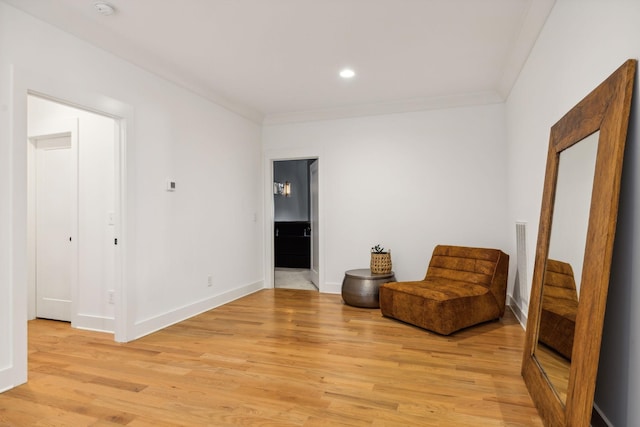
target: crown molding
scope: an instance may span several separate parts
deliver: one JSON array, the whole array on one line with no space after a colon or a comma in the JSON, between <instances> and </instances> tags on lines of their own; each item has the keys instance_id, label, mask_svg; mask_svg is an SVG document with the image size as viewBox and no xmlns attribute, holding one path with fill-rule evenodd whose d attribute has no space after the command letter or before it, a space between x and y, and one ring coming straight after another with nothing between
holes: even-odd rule
<instances>
[{"instance_id":1,"label":"crown molding","mask_svg":"<svg viewBox=\"0 0 640 427\"><path fill-rule=\"evenodd\" d=\"M487 91L474 93L445 96L417 98L387 102L354 105L304 111L267 114L264 119L263 125L274 125L309 121L330 120L367 116L413 112L426 110L443 109L469 106L501 103L505 101L496 91Z\"/></svg>"}]
</instances>

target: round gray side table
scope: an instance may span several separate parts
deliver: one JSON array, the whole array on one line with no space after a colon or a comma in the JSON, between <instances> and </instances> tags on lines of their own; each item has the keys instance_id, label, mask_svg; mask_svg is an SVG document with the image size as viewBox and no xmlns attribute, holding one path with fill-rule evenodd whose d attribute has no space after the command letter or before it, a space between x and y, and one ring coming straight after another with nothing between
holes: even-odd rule
<instances>
[{"instance_id":1,"label":"round gray side table","mask_svg":"<svg viewBox=\"0 0 640 427\"><path fill-rule=\"evenodd\" d=\"M346 304L358 307L375 308L379 308L379 286L384 283L389 282L396 281L393 271L386 274L373 274L370 269L353 269L345 272L345 276L342 285L342 298Z\"/></svg>"}]
</instances>

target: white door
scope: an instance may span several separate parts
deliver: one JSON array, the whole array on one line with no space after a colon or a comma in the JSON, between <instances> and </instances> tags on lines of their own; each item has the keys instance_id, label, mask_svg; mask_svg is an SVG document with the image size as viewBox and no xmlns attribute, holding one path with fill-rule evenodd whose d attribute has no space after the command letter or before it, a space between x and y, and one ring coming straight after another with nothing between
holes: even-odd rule
<instances>
[{"instance_id":1,"label":"white door","mask_svg":"<svg viewBox=\"0 0 640 427\"><path fill-rule=\"evenodd\" d=\"M36 317L67 321L71 321L72 240L72 201L73 169L71 140L70 136L58 136L39 139L36 146Z\"/></svg>"},{"instance_id":2,"label":"white door","mask_svg":"<svg viewBox=\"0 0 640 427\"><path fill-rule=\"evenodd\" d=\"M310 212L311 234L311 245L310 280L319 288L319 265L318 224L319 211L318 208L318 159L309 166L310 182Z\"/></svg>"}]
</instances>

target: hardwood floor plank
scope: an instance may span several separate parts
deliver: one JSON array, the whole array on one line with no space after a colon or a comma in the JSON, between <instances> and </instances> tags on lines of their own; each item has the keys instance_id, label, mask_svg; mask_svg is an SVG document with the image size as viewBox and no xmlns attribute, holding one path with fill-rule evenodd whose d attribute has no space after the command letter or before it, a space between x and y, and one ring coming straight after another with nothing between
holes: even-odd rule
<instances>
[{"instance_id":1,"label":"hardwood floor plank","mask_svg":"<svg viewBox=\"0 0 640 427\"><path fill-rule=\"evenodd\" d=\"M501 321L491 322L445 337L381 316L379 309L364 309L344 305L340 296L298 290L279 289L260 291L125 345L114 342L111 334L71 329L67 323L38 320L29 322L29 383L0 394L0 426L115 426L366 426L542 426L519 372L525 333L510 312Z\"/></svg>"}]
</instances>

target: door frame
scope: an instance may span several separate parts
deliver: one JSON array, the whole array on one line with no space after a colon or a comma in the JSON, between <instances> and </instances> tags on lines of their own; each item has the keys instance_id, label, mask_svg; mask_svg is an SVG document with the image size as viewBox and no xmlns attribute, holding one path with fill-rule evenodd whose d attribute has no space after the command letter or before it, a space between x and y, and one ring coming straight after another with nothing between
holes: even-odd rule
<instances>
[{"instance_id":1,"label":"door frame","mask_svg":"<svg viewBox=\"0 0 640 427\"><path fill-rule=\"evenodd\" d=\"M35 131L33 135L28 136L27 151L28 195L27 208L27 246L29 254L27 259L28 263L27 282L28 294L27 314L29 321L37 317L37 306L36 245L37 234L36 227L37 214L36 203L36 162L37 144L39 140L69 135L71 144L71 167L72 171L71 194L71 263L70 267L71 271L70 293L71 297L71 310L70 317L72 327L76 326L78 313L77 304L79 294L78 285L79 268L78 235L78 156L79 152L78 141L78 118L69 118L68 119L58 120L47 125L48 132Z\"/></svg>"},{"instance_id":2,"label":"door frame","mask_svg":"<svg viewBox=\"0 0 640 427\"><path fill-rule=\"evenodd\" d=\"M264 288L274 288L275 257L274 250L274 229L275 213L273 192L274 172L274 161L281 161L315 159L318 161L318 260L318 286L319 292L325 292L324 245L324 236L323 191L324 185L322 157L320 152L303 148L291 148L287 149L267 150L264 153L264 257L265 274L264 279Z\"/></svg>"},{"instance_id":3,"label":"door frame","mask_svg":"<svg viewBox=\"0 0 640 427\"><path fill-rule=\"evenodd\" d=\"M319 260L317 263L314 261L317 255L320 255L314 247L318 247L319 230L319 226L316 227L319 219L319 208L318 204L319 194L319 171L318 173L319 160L315 158L315 161L308 165L309 179L309 217L311 229L310 256L310 279L315 285L319 287ZM315 171L316 181L313 180L313 172ZM314 188L317 195L314 199Z\"/></svg>"},{"instance_id":4,"label":"door frame","mask_svg":"<svg viewBox=\"0 0 640 427\"><path fill-rule=\"evenodd\" d=\"M133 253L135 242L129 240L129 225L135 218L135 203L128 201L128 169L135 169L135 152L128 140L133 140L134 120L134 108L127 103L97 92L90 82L70 78L54 77L37 69L27 69L11 64L8 69L12 84L10 98L12 114L9 121L8 135L11 142L9 150L11 170L10 195L9 206L12 228L9 238L11 254L8 276L10 285L11 304L10 323L10 360L7 366L0 370L0 390L27 382L28 337L27 330L27 202L27 96L33 95L113 118L115 122L117 141L115 145L116 182L115 187L115 234L118 238L114 259L115 269L114 339L118 342L126 342L134 338L134 314L131 308L135 306L135 294L127 284L129 275L127 253Z\"/></svg>"},{"instance_id":5,"label":"door frame","mask_svg":"<svg viewBox=\"0 0 640 427\"><path fill-rule=\"evenodd\" d=\"M116 234L119 240L115 255L116 288L115 305L115 342L125 342L135 338L133 321L135 314L131 308L135 306L135 294L128 285L129 280L127 253L134 253L135 241L130 241L128 229L135 219L135 200L128 201L128 170L135 170L135 151L129 141L133 141L134 119L134 108L125 102L110 97L96 91L96 82L76 79L72 76L54 76L35 68L26 68L9 63L6 71L10 82L9 94L10 104L7 134L9 142L8 153L9 197L7 201L11 227L8 234L9 247L8 270L5 274L10 300L7 305L10 309L6 316L8 320L7 341L10 347L8 357L0 368L0 392L27 382L28 341L27 326L27 170L27 94L35 95L111 117L116 121L116 134L120 137L116 147L116 190L119 196L116 202Z\"/></svg>"},{"instance_id":6,"label":"door frame","mask_svg":"<svg viewBox=\"0 0 640 427\"><path fill-rule=\"evenodd\" d=\"M114 341L119 342L126 342L133 339L133 325L131 325L128 300L132 298L126 283L126 251L128 246L127 231L126 199L127 169L127 130L133 121L133 108L118 101L100 96L96 98L90 92L77 93L75 89L66 88L62 96L55 94L61 90L54 85L47 86L42 90L31 89L37 84L22 82L24 97L24 112L28 112L27 103L28 96L33 96L50 101L110 118L114 121L114 169L115 182L114 187L114 235L117 240L114 252ZM18 134L23 131L27 141L28 126L26 114L24 120L24 127L15 129ZM77 297L75 302L72 306L72 319L77 319L78 315L76 307ZM74 297L78 295L77 278L75 282ZM77 257L72 269L78 271ZM76 209L74 223L78 223ZM76 174L78 161L75 156ZM18 265L14 258L14 267ZM14 169L14 179L17 173ZM16 95L14 102L18 100Z\"/></svg>"}]
</instances>

